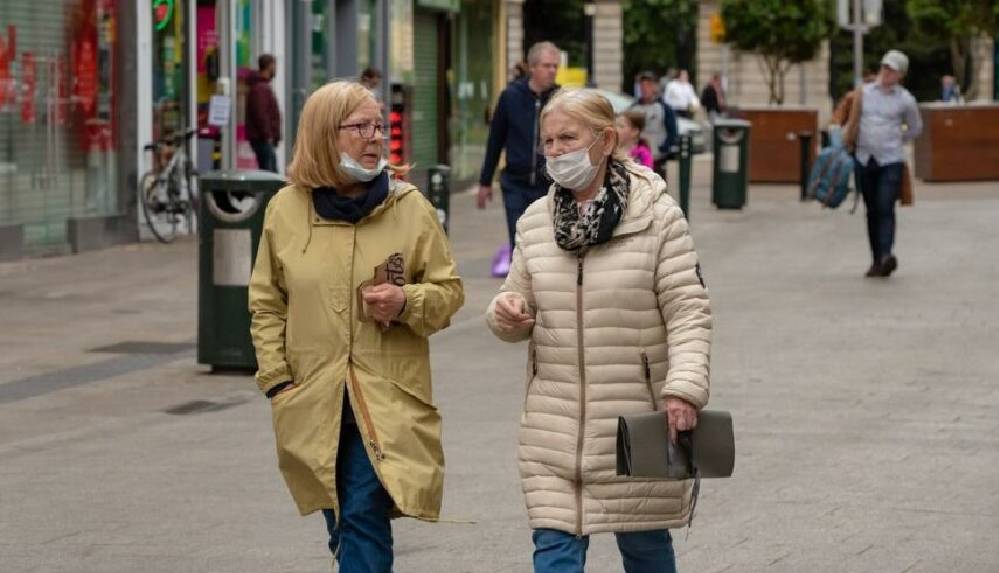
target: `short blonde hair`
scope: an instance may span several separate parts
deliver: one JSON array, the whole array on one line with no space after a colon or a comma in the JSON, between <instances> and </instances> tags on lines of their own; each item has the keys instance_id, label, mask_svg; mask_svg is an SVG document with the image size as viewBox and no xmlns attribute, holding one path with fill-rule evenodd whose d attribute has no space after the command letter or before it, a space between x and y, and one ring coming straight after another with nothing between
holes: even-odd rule
<instances>
[{"instance_id":1,"label":"short blonde hair","mask_svg":"<svg viewBox=\"0 0 999 573\"><path fill-rule=\"evenodd\" d=\"M294 185L311 188L326 187L340 188L354 183L340 167L340 153L336 143L341 124L366 101L376 102L370 91L359 83L351 81L336 81L327 84L315 91L305 102L300 116L292 160L287 170L288 180ZM409 169L405 166L389 166L390 170L403 176Z\"/></svg>"},{"instance_id":2,"label":"short blonde hair","mask_svg":"<svg viewBox=\"0 0 999 573\"><path fill-rule=\"evenodd\" d=\"M566 88L558 91L549 101L540 114L540 122L543 123L547 115L555 111L561 112L574 119L581 122L594 132L601 133L610 128L615 140L614 150L611 156L616 160L624 162L631 160L629 156L618 148L617 133L614 128L616 115L610 101L595 90L583 88Z\"/></svg>"}]
</instances>

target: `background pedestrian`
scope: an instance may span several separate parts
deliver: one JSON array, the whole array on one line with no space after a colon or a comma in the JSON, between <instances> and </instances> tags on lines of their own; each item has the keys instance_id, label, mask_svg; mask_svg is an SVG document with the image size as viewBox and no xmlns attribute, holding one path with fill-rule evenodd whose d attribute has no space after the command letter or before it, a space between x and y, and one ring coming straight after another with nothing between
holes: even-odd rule
<instances>
[{"instance_id":1,"label":"background pedestrian","mask_svg":"<svg viewBox=\"0 0 999 573\"><path fill-rule=\"evenodd\" d=\"M619 150L639 164L651 169L653 165L652 153L647 141L641 138L640 134L645 124L645 114L636 110L626 112L618 115L615 121L615 128L618 134Z\"/></svg>"},{"instance_id":2,"label":"background pedestrian","mask_svg":"<svg viewBox=\"0 0 999 573\"><path fill-rule=\"evenodd\" d=\"M277 99L270 84L276 74L276 58L270 54L262 54L258 59L258 72L251 74L248 80L249 90L246 97L246 119L245 123L246 135L257 159L258 167L262 170L277 172L277 159L275 149L282 139L281 128L281 116Z\"/></svg>"},{"instance_id":3,"label":"background pedestrian","mask_svg":"<svg viewBox=\"0 0 999 573\"><path fill-rule=\"evenodd\" d=\"M515 224L528 206L547 192L549 182L544 170L544 157L538 151L540 112L557 88L555 80L561 58L559 49L552 42L541 42L532 46L528 53L529 76L513 81L501 93L490 127L486 152L480 176L477 206L482 209L493 199L492 181L502 152L506 153L506 165L500 176L510 246L515 242Z\"/></svg>"}]
</instances>

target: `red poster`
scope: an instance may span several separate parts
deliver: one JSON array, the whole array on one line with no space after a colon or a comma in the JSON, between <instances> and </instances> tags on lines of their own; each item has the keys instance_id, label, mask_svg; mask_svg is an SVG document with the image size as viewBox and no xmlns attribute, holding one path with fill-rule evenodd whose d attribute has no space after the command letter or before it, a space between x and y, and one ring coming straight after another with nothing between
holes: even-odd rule
<instances>
[{"instance_id":1,"label":"red poster","mask_svg":"<svg viewBox=\"0 0 999 573\"><path fill-rule=\"evenodd\" d=\"M97 46L91 38L87 37L77 43L75 54L76 58L74 71L75 81L75 95L81 111L88 118L95 115L98 90Z\"/></svg>"},{"instance_id":2,"label":"red poster","mask_svg":"<svg viewBox=\"0 0 999 573\"><path fill-rule=\"evenodd\" d=\"M15 59L15 42L16 34L14 26L9 26L7 30L7 35L6 39L0 34L0 112L4 109L8 102L13 102L15 98L14 89L14 83L11 71L11 66Z\"/></svg>"},{"instance_id":3,"label":"red poster","mask_svg":"<svg viewBox=\"0 0 999 573\"><path fill-rule=\"evenodd\" d=\"M33 54L29 52L25 52L22 56L21 66L22 70L21 119L23 123L32 124L36 122L36 106L35 102L37 78L37 66L35 58Z\"/></svg>"}]
</instances>

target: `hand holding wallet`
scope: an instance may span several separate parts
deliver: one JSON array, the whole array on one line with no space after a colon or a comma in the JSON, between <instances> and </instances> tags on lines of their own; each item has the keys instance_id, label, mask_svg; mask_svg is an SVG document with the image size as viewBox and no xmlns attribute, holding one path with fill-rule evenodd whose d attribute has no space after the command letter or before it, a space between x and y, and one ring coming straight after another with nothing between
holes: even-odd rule
<instances>
[{"instance_id":1,"label":"hand holding wallet","mask_svg":"<svg viewBox=\"0 0 999 573\"><path fill-rule=\"evenodd\" d=\"M366 322L375 320L373 309L365 299L364 294L374 287L385 284L390 284L401 288L406 284L404 260L401 253L393 253L381 264L375 267L372 278L361 283L357 289L357 296L359 312L359 320ZM380 323L383 330L390 326L390 321ZM399 312L404 309L406 304L404 299Z\"/></svg>"}]
</instances>

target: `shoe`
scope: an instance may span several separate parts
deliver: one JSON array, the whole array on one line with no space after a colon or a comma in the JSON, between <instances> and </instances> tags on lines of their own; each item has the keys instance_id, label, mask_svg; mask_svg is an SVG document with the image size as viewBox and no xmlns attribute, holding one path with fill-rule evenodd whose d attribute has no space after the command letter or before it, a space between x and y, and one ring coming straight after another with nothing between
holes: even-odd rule
<instances>
[{"instance_id":1,"label":"shoe","mask_svg":"<svg viewBox=\"0 0 999 573\"><path fill-rule=\"evenodd\" d=\"M897 269L898 265L897 259L894 255L890 255L882 259L881 266L881 274L878 276L884 277L888 277Z\"/></svg>"},{"instance_id":2,"label":"shoe","mask_svg":"<svg viewBox=\"0 0 999 573\"><path fill-rule=\"evenodd\" d=\"M872 263L871 267L868 270L865 274L865 277L869 278L880 277L882 276L882 268L880 264L876 263Z\"/></svg>"}]
</instances>

